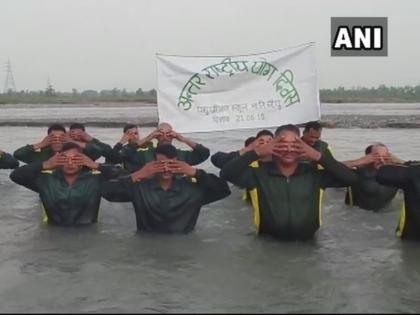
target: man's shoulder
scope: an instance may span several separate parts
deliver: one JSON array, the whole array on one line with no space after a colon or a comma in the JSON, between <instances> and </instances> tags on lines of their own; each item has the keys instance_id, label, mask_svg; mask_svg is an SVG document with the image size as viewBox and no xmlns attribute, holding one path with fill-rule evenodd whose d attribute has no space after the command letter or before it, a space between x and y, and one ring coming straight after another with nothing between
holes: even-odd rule
<instances>
[{"instance_id":1,"label":"man's shoulder","mask_svg":"<svg viewBox=\"0 0 420 315\"><path fill-rule=\"evenodd\" d=\"M327 142L321 139L320 140L321 142L327 145L329 145Z\"/></svg>"},{"instance_id":2,"label":"man's shoulder","mask_svg":"<svg viewBox=\"0 0 420 315\"><path fill-rule=\"evenodd\" d=\"M366 166L361 166L353 168L353 172L358 176L359 180L359 182L361 181L365 181L374 179L377 172L377 170L370 168L372 167Z\"/></svg>"},{"instance_id":3,"label":"man's shoulder","mask_svg":"<svg viewBox=\"0 0 420 315\"><path fill-rule=\"evenodd\" d=\"M197 184L197 178L195 177L187 176L183 175L185 176L180 176L176 178L176 182L177 181L183 185L185 185L192 186Z\"/></svg>"},{"instance_id":4,"label":"man's shoulder","mask_svg":"<svg viewBox=\"0 0 420 315\"><path fill-rule=\"evenodd\" d=\"M138 153L139 152L152 151L156 149L156 146L152 143L154 142L150 142L141 146L136 145L136 149Z\"/></svg>"},{"instance_id":5,"label":"man's shoulder","mask_svg":"<svg viewBox=\"0 0 420 315\"><path fill-rule=\"evenodd\" d=\"M42 169L41 174L49 176L51 175L55 175L53 174L57 171L53 170L43 170Z\"/></svg>"},{"instance_id":6,"label":"man's shoulder","mask_svg":"<svg viewBox=\"0 0 420 315\"><path fill-rule=\"evenodd\" d=\"M318 151L322 153L328 153L332 155L332 149L330 145L326 142L322 140L318 140L314 145L314 148Z\"/></svg>"},{"instance_id":7,"label":"man's shoulder","mask_svg":"<svg viewBox=\"0 0 420 315\"><path fill-rule=\"evenodd\" d=\"M178 154L182 154L187 152L191 152L194 150L190 148L176 148L176 150Z\"/></svg>"},{"instance_id":8,"label":"man's shoulder","mask_svg":"<svg viewBox=\"0 0 420 315\"><path fill-rule=\"evenodd\" d=\"M408 166L406 167L413 166L420 166L420 161L408 161L403 164L400 164L400 166Z\"/></svg>"},{"instance_id":9,"label":"man's shoulder","mask_svg":"<svg viewBox=\"0 0 420 315\"><path fill-rule=\"evenodd\" d=\"M317 141L317 143L319 146L325 148L323 147L328 148L330 146L329 143L328 143L325 141L320 139L320 140Z\"/></svg>"}]
</instances>

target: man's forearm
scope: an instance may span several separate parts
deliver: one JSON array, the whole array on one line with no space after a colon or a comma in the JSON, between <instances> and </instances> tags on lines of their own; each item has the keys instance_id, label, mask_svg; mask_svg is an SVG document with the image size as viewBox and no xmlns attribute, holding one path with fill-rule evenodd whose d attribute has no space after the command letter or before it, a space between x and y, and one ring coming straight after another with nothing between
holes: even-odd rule
<instances>
[{"instance_id":1,"label":"man's forearm","mask_svg":"<svg viewBox=\"0 0 420 315\"><path fill-rule=\"evenodd\" d=\"M213 164L215 166L221 169L225 164L231 160L240 156L240 155L239 151L229 152L230 153L221 152L219 151L211 156L211 161Z\"/></svg>"},{"instance_id":2,"label":"man's forearm","mask_svg":"<svg viewBox=\"0 0 420 315\"><path fill-rule=\"evenodd\" d=\"M356 174L344 164L337 161L331 155L327 154L323 154L320 159L318 163L323 166L326 171L335 178L342 183L350 185L356 182L358 179Z\"/></svg>"},{"instance_id":3,"label":"man's forearm","mask_svg":"<svg viewBox=\"0 0 420 315\"><path fill-rule=\"evenodd\" d=\"M13 169L18 167L19 165L19 164L18 160L11 155L12 154L4 153L4 152L0 154L0 168L11 168Z\"/></svg>"},{"instance_id":4,"label":"man's forearm","mask_svg":"<svg viewBox=\"0 0 420 315\"><path fill-rule=\"evenodd\" d=\"M343 164L350 168L359 167L363 165L363 159L361 158L358 159L345 161L341 162Z\"/></svg>"},{"instance_id":5,"label":"man's forearm","mask_svg":"<svg viewBox=\"0 0 420 315\"><path fill-rule=\"evenodd\" d=\"M16 150L13 154L15 158L21 161L26 163L30 163L34 161L39 153L40 152L36 152L33 145L26 145Z\"/></svg>"},{"instance_id":6,"label":"man's forearm","mask_svg":"<svg viewBox=\"0 0 420 315\"><path fill-rule=\"evenodd\" d=\"M136 144L140 147L144 147L147 144L151 142L152 142L153 138L148 136L149 137L139 139Z\"/></svg>"},{"instance_id":7,"label":"man's forearm","mask_svg":"<svg viewBox=\"0 0 420 315\"><path fill-rule=\"evenodd\" d=\"M16 169L10 174L10 178L16 183L20 185L22 185L31 189L32 182L33 182L43 169L43 162L39 161L38 161L23 166Z\"/></svg>"},{"instance_id":8,"label":"man's forearm","mask_svg":"<svg viewBox=\"0 0 420 315\"><path fill-rule=\"evenodd\" d=\"M409 180L415 170L409 166L385 165L381 166L375 176L375 179L381 184L389 186L402 188Z\"/></svg>"},{"instance_id":9,"label":"man's forearm","mask_svg":"<svg viewBox=\"0 0 420 315\"><path fill-rule=\"evenodd\" d=\"M242 175L252 162L258 160L259 157L255 151L251 151L228 162L222 168L220 173L220 177L225 180L233 182Z\"/></svg>"},{"instance_id":10,"label":"man's forearm","mask_svg":"<svg viewBox=\"0 0 420 315\"><path fill-rule=\"evenodd\" d=\"M183 137L182 139L182 143L183 142L193 149L195 149L197 145L197 143L188 138Z\"/></svg>"},{"instance_id":11,"label":"man's forearm","mask_svg":"<svg viewBox=\"0 0 420 315\"><path fill-rule=\"evenodd\" d=\"M101 189L102 197L107 200L111 202L131 202L131 190L129 187L132 183L129 177L125 176L125 177L118 178L110 181L106 181L102 183Z\"/></svg>"}]
</instances>

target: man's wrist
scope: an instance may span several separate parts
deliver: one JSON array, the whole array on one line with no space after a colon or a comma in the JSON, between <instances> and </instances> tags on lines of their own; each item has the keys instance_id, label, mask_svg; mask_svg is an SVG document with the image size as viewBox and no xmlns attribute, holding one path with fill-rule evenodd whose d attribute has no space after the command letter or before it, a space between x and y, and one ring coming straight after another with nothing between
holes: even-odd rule
<instances>
[{"instance_id":1,"label":"man's wrist","mask_svg":"<svg viewBox=\"0 0 420 315\"><path fill-rule=\"evenodd\" d=\"M131 177L132 177L133 182L136 182L141 180L144 179L144 175L142 171L141 170L139 171L135 171L137 172L133 173Z\"/></svg>"},{"instance_id":2,"label":"man's wrist","mask_svg":"<svg viewBox=\"0 0 420 315\"><path fill-rule=\"evenodd\" d=\"M89 167L93 170L97 170L100 166L100 164L95 162L92 162Z\"/></svg>"},{"instance_id":3,"label":"man's wrist","mask_svg":"<svg viewBox=\"0 0 420 315\"><path fill-rule=\"evenodd\" d=\"M42 149L42 147L43 147L41 143L36 143L38 144L33 144L32 147L34 151L37 150Z\"/></svg>"},{"instance_id":4,"label":"man's wrist","mask_svg":"<svg viewBox=\"0 0 420 315\"><path fill-rule=\"evenodd\" d=\"M181 136L181 140L178 140L186 144L192 148L194 149L199 144L195 142L188 138L182 137Z\"/></svg>"},{"instance_id":5,"label":"man's wrist","mask_svg":"<svg viewBox=\"0 0 420 315\"><path fill-rule=\"evenodd\" d=\"M358 164L362 165L366 165L371 163L373 162L369 161L369 158L365 156L366 157L363 157L360 159Z\"/></svg>"},{"instance_id":6,"label":"man's wrist","mask_svg":"<svg viewBox=\"0 0 420 315\"><path fill-rule=\"evenodd\" d=\"M189 172L188 176L192 177L196 176L197 172L197 169L192 167L191 166L191 170Z\"/></svg>"},{"instance_id":7,"label":"man's wrist","mask_svg":"<svg viewBox=\"0 0 420 315\"><path fill-rule=\"evenodd\" d=\"M139 139L136 141L136 145L140 146L140 147L144 145L145 143L149 142L149 140L147 136L146 138L140 139Z\"/></svg>"},{"instance_id":8,"label":"man's wrist","mask_svg":"<svg viewBox=\"0 0 420 315\"><path fill-rule=\"evenodd\" d=\"M260 157L264 154L263 153L259 148L255 148L252 150L246 150L246 147L244 153L245 153L249 152L254 151L258 157Z\"/></svg>"},{"instance_id":9,"label":"man's wrist","mask_svg":"<svg viewBox=\"0 0 420 315\"><path fill-rule=\"evenodd\" d=\"M391 159L392 163L400 164L404 164L405 162L405 161L397 157L393 156Z\"/></svg>"},{"instance_id":10,"label":"man's wrist","mask_svg":"<svg viewBox=\"0 0 420 315\"><path fill-rule=\"evenodd\" d=\"M94 138L92 136L88 135L87 134L84 138L85 142L90 142L94 140Z\"/></svg>"},{"instance_id":11,"label":"man's wrist","mask_svg":"<svg viewBox=\"0 0 420 315\"><path fill-rule=\"evenodd\" d=\"M133 183L134 182L138 181L137 178L137 177L136 173L132 173L130 176Z\"/></svg>"},{"instance_id":12,"label":"man's wrist","mask_svg":"<svg viewBox=\"0 0 420 315\"><path fill-rule=\"evenodd\" d=\"M321 157L322 159L322 155L319 151L313 150L315 151L311 153L310 159L312 159L312 160L317 162L320 161Z\"/></svg>"}]
</instances>

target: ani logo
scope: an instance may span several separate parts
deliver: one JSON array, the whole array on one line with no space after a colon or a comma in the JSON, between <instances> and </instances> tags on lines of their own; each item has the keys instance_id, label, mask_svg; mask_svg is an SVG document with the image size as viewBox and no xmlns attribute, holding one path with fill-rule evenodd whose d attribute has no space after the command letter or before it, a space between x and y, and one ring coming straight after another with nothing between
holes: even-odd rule
<instances>
[{"instance_id":1,"label":"ani logo","mask_svg":"<svg viewBox=\"0 0 420 315\"><path fill-rule=\"evenodd\" d=\"M388 48L388 41L387 37L388 31L387 26L387 17L331 17L331 56L387 56Z\"/></svg>"}]
</instances>

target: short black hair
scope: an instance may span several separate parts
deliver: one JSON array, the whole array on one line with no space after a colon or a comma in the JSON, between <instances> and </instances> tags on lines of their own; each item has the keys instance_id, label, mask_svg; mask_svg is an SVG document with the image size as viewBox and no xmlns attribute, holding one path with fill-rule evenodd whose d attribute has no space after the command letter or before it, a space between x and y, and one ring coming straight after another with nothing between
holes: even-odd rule
<instances>
[{"instance_id":1,"label":"short black hair","mask_svg":"<svg viewBox=\"0 0 420 315\"><path fill-rule=\"evenodd\" d=\"M71 124L69 128L70 130L75 129L80 129L84 131L85 131L85 127L84 124L80 123L74 123L72 124Z\"/></svg>"},{"instance_id":2,"label":"short black hair","mask_svg":"<svg viewBox=\"0 0 420 315\"><path fill-rule=\"evenodd\" d=\"M365 151L365 155L367 155L373 152L372 151L372 150L374 146L381 146L386 147L386 145L382 143L379 142L374 144L367 146L369 147L366 147Z\"/></svg>"},{"instance_id":3,"label":"short black hair","mask_svg":"<svg viewBox=\"0 0 420 315\"><path fill-rule=\"evenodd\" d=\"M157 146L155 151L155 155L160 154L164 155L165 156L169 159L173 159L173 158L177 157L177 150L173 145L169 144L162 144Z\"/></svg>"},{"instance_id":4,"label":"short black hair","mask_svg":"<svg viewBox=\"0 0 420 315\"><path fill-rule=\"evenodd\" d=\"M53 131L64 131L62 132L66 133L66 129L65 128L62 124L54 124L50 125L47 131L47 134L49 134Z\"/></svg>"},{"instance_id":5,"label":"short black hair","mask_svg":"<svg viewBox=\"0 0 420 315\"><path fill-rule=\"evenodd\" d=\"M77 144L73 142L66 142L68 143L64 143L62 149L61 148L60 153L73 149L77 149L80 152L82 152L82 148Z\"/></svg>"},{"instance_id":6,"label":"short black hair","mask_svg":"<svg viewBox=\"0 0 420 315\"><path fill-rule=\"evenodd\" d=\"M307 123L306 123L304 128L304 132L306 132L310 130L311 129L313 129L317 131L322 130L322 124L321 126L320 122L316 121L311 121Z\"/></svg>"},{"instance_id":7,"label":"short black hair","mask_svg":"<svg viewBox=\"0 0 420 315\"><path fill-rule=\"evenodd\" d=\"M275 132L275 136L278 136L281 132L286 130L289 131L296 133L297 136L300 136L300 132L299 128L295 125L291 124L287 124L278 127Z\"/></svg>"},{"instance_id":8,"label":"short black hair","mask_svg":"<svg viewBox=\"0 0 420 315\"><path fill-rule=\"evenodd\" d=\"M371 153L372 151L373 145L368 145L370 146L366 147L365 151L365 155L367 155Z\"/></svg>"},{"instance_id":9,"label":"short black hair","mask_svg":"<svg viewBox=\"0 0 420 315\"><path fill-rule=\"evenodd\" d=\"M257 139L262 136L269 136L274 137L273 133L270 130L264 129L260 131L259 131L256 136Z\"/></svg>"},{"instance_id":10,"label":"short black hair","mask_svg":"<svg viewBox=\"0 0 420 315\"><path fill-rule=\"evenodd\" d=\"M245 147L246 147L252 143L252 142L256 140L256 137L252 136L248 138L247 138L244 143Z\"/></svg>"},{"instance_id":11,"label":"short black hair","mask_svg":"<svg viewBox=\"0 0 420 315\"><path fill-rule=\"evenodd\" d=\"M134 124L128 124L124 126L123 130L124 134L127 130L134 128L138 128L138 126Z\"/></svg>"}]
</instances>

